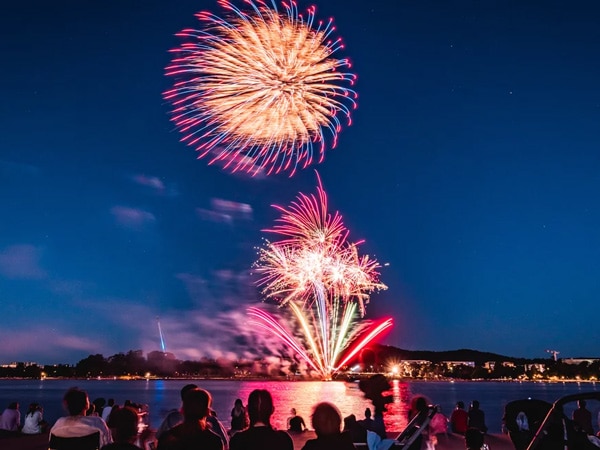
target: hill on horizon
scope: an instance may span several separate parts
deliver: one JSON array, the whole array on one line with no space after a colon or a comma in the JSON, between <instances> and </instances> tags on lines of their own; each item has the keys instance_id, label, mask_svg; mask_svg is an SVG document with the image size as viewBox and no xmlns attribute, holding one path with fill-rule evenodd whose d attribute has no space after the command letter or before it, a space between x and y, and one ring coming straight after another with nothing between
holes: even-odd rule
<instances>
[{"instance_id":1,"label":"hill on horizon","mask_svg":"<svg viewBox=\"0 0 600 450\"><path fill-rule=\"evenodd\" d=\"M519 357L511 357L490 352L485 352L469 349L462 349L442 351L416 350L409 350L398 348L398 347L375 344L371 349L378 354L380 358L404 360L424 360L436 363L444 361L471 361L478 365L491 361L504 361L521 362L532 361L541 362L550 358L539 358L531 359Z\"/></svg>"}]
</instances>

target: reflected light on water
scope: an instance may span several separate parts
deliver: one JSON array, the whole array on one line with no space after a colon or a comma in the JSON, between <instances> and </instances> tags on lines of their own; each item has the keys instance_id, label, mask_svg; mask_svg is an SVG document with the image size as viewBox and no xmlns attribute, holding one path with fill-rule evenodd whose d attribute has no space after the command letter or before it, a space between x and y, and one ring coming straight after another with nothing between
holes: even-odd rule
<instances>
[{"instance_id":1,"label":"reflected light on water","mask_svg":"<svg viewBox=\"0 0 600 450\"><path fill-rule=\"evenodd\" d=\"M287 419L290 415L291 408L295 408L298 414L304 418L308 428L313 428L310 422L313 407L320 402L326 401L335 404L340 411L343 418L353 413L359 420L364 418L364 412L367 407L373 411L372 403L365 398L357 383L331 382L304 382L300 381L291 383L270 382L241 382L236 397L241 398L245 405L251 391L255 389L266 389L272 393L275 409L272 419L272 425L278 429L285 429ZM393 403L388 404L384 419L387 429L393 431L402 430L406 426L410 399L411 395L408 384L393 380L392 389L383 395L392 395Z\"/></svg>"}]
</instances>

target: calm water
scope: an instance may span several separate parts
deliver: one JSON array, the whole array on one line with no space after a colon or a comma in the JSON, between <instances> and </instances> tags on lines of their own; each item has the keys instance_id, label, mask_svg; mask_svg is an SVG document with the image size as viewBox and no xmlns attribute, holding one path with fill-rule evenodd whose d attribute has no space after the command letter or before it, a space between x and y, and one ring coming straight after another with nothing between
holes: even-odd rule
<instances>
[{"instance_id":1,"label":"calm water","mask_svg":"<svg viewBox=\"0 0 600 450\"><path fill-rule=\"evenodd\" d=\"M457 401L462 400L466 404L475 399L479 400L486 415L486 421L492 433L500 433L504 405L510 401L530 397L552 402L567 394L600 390L600 383L550 383L476 382L402 382L394 381L391 393L395 401L389 405L385 418L388 430L402 430L406 424L406 416L410 399L415 395L424 395L433 403L439 404L448 416ZM0 408L4 408L11 400L20 402L22 415L30 402L37 402L43 405L45 418L51 423L64 414L61 405L62 396L69 387L77 386L88 391L91 400L98 397L113 398L120 405L126 400L149 405L152 426L157 428L166 411L180 405L179 389L189 381L181 380L141 380L135 381L103 380L0 380ZM360 420L366 407L372 406L358 388L358 383L330 382L280 382L197 380L195 383L211 392L213 399L213 408L228 428L231 409L236 398L242 398L245 404L250 391L259 388L269 390L273 395L276 410L273 419L273 426L284 429L290 408L295 407L300 415L304 417L308 425L312 406L320 401L330 401L336 404L344 416L354 413ZM594 413L598 412L600 405L588 404L589 409Z\"/></svg>"}]
</instances>

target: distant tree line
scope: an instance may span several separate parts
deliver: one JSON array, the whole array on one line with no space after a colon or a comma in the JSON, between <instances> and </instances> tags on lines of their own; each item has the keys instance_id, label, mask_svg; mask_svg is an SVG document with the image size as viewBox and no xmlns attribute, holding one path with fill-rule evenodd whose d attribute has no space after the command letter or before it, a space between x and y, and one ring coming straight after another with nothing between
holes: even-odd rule
<instances>
[{"instance_id":1,"label":"distant tree line","mask_svg":"<svg viewBox=\"0 0 600 450\"><path fill-rule=\"evenodd\" d=\"M280 368L258 358L252 361L235 361L205 358L198 361L186 360L179 360L170 352L151 351L145 356L141 350L132 350L125 353L120 353L107 357L100 354L90 355L74 365L63 364L43 365L22 363L0 367L0 378L79 378L134 377L185 378L279 377L293 376L298 369L298 363L282 360ZM427 356L432 358L424 363L411 362L401 375L402 377L414 379L460 379L464 380L483 379L495 379L550 380L554 379L583 380L600 380L600 360L589 362L585 361L578 364L566 364L562 360L544 359L532 360L502 357L498 355L479 353L468 349L467 354L461 353L450 355L446 352L427 352ZM347 369L358 363L362 366L362 372L381 373L389 373L390 361L415 361L414 355L400 354L401 350L383 346L376 346L362 353ZM473 361L474 365L466 364L449 364L448 361ZM455 357L444 361L441 357ZM494 359L483 360L491 355Z\"/></svg>"},{"instance_id":2,"label":"distant tree line","mask_svg":"<svg viewBox=\"0 0 600 450\"><path fill-rule=\"evenodd\" d=\"M255 367L255 362L230 362L205 358L199 361L179 360L171 353L157 351L149 352L146 357L141 350L132 350L126 353L119 353L106 358L101 354L90 355L74 365L63 364L41 365L18 363L14 367L10 366L0 367L0 377L5 378L11 377L20 378L41 378L45 377L60 378L135 377L232 377L238 374L246 374Z\"/></svg>"}]
</instances>

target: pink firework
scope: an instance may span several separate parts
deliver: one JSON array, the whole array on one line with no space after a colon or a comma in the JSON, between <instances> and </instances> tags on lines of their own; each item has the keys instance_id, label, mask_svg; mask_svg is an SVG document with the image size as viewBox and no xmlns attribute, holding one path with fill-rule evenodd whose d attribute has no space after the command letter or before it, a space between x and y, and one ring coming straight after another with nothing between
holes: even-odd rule
<instances>
[{"instance_id":1,"label":"pink firework","mask_svg":"<svg viewBox=\"0 0 600 450\"><path fill-rule=\"evenodd\" d=\"M357 319L363 316L371 293L387 288L379 279L379 263L367 255L359 256L357 243L347 242L348 230L343 226L342 217L337 213L329 214L326 194L319 178L316 195L299 194L296 201L287 208L275 206L282 213L276 225L267 231L282 236L281 240L269 243L260 250L260 257L256 264L256 269L262 276L259 282L266 296L291 309L303 336L302 343L282 326L275 326L276 319L253 308L251 315L266 329L270 329L302 358L324 378L328 378L367 344L392 325L391 318L376 324L358 323Z\"/></svg>"}]
</instances>

